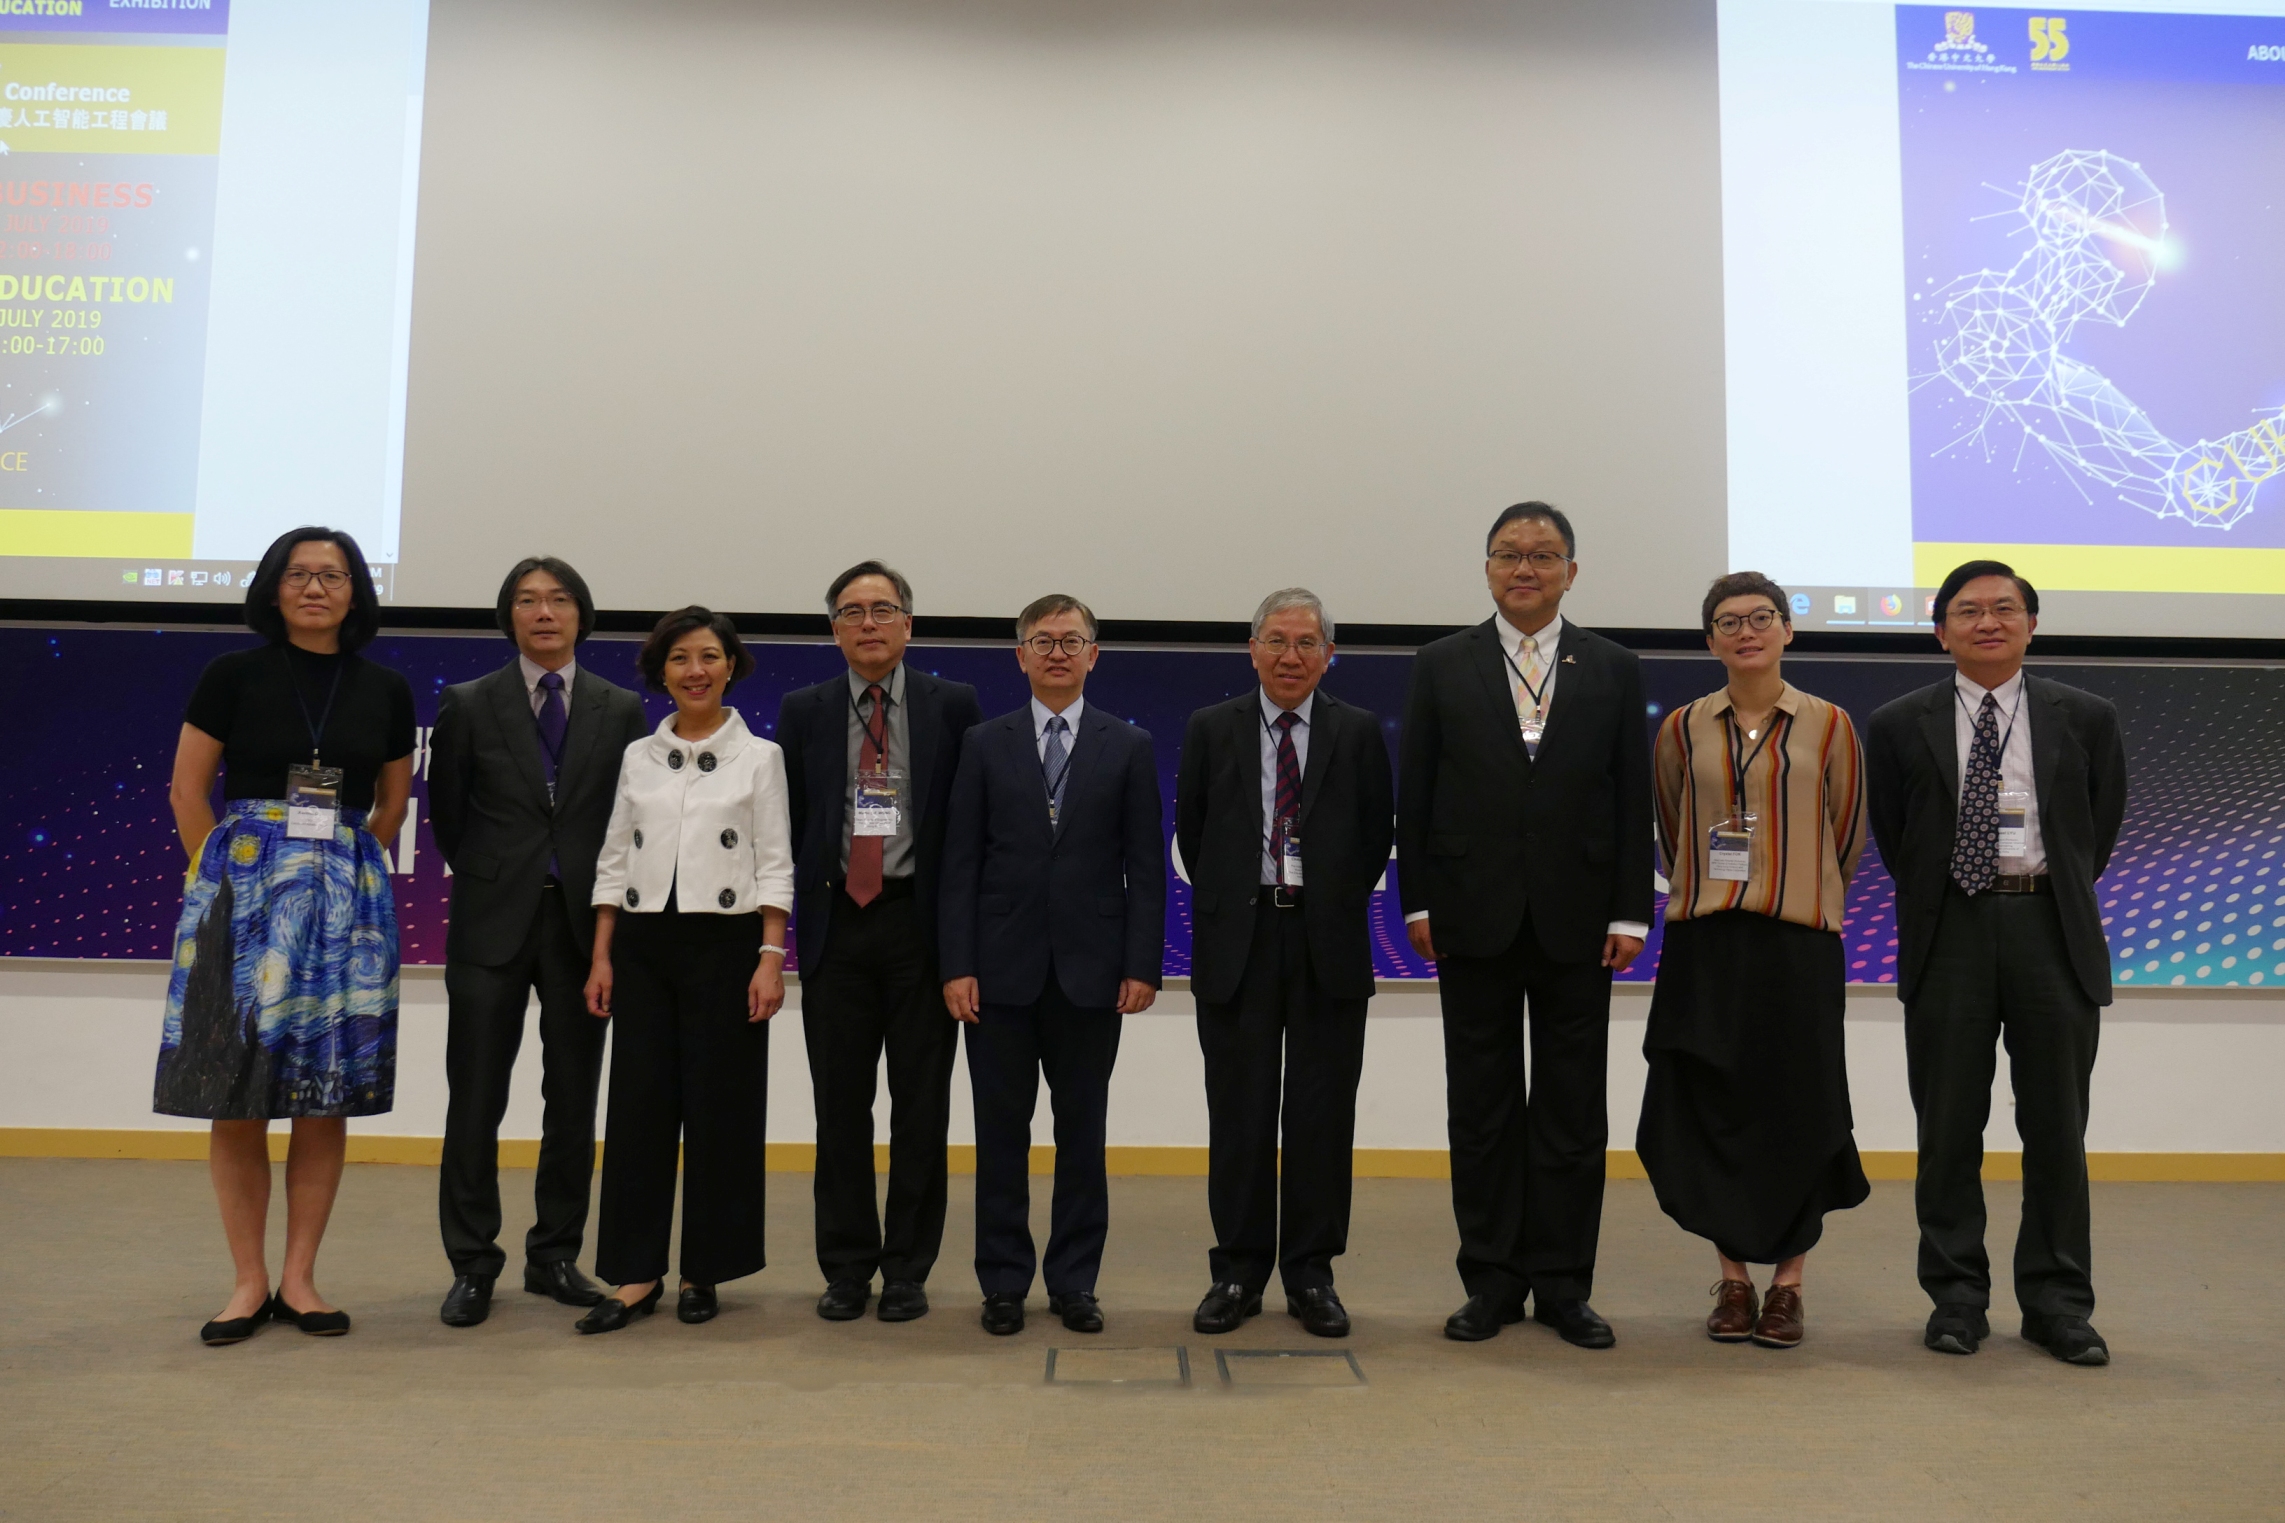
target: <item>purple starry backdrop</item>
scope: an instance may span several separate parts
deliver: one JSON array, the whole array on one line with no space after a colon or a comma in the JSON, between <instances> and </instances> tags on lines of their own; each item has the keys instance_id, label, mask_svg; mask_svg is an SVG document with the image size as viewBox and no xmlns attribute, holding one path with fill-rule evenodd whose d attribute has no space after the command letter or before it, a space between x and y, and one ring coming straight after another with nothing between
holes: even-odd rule
<instances>
[{"instance_id":1,"label":"purple starry backdrop","mask_svg":"<svg viewBox=\"0 0 2285 1523\"><path fill-rule=\"evenodd\" d=\"M251 641L249 634L80 628L0 628L0 702L16 717L0 771L0 956L163 960L170 955L184 865L164 796L183 703L207 660ZM2255 987L2285 980L2285 904L2279 855L2285 850L2285 670L2267 666L2040 665L2040 672L2109 697L2120 707L2134 774L2126 830L2099 894L2121 984ZM441 963L449 883L426 820L425 741L442 687L488 673L510 654L496 636L383 637L367 653L408 676L424 749L416 754L416 827L392 854L406 963ZM1251 667L1237 651L1106 650L1087 696L1154 734L1171 838L1176 751L1189 712L1251 688ZM1788 679L1845 707L1861 725L1877 705L1947 674L1943 663L1802 657L1787 661ZM1893 884L1869 848L1850 891L1844 943L1852 982L1894 981ZM757 732L770 734L781 694L840 671L838 651L826 644L757 644L757 672L731 694ZM1364 652L1341 657L1325 681L1330 691L1381 714L1393 757L1410 656ZM1011 653L996 647L918 647L914 665L977 686L987 715L1017 707L1025 694ZM1646 659L1647 727L1671 708L1719 685L1719 669L1707 658ZM1383 978L1426 978L1431 970L1410 951L1394 892L1380 892L1372 907L1376 962ZM1166 973L1188 974L1191 930L1188 887L1176 878L1170 895ZM582 664L634 688L634 641L598 639L581 648ZM1658 928L1627 980L1654 977L1660 936ZM664 698L646 694L654 722L668 711Z\"/></svg>"}]
</instances>

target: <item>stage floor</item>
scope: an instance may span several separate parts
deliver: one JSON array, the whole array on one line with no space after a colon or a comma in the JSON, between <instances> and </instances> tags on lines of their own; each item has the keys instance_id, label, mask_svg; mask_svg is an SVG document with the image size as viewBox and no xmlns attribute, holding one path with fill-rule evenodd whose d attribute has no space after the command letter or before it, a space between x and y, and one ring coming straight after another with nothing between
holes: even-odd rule
<instances>
[{"instance_id":1,"label":"stage floor","mask_svg":"<svg viewBox=\"0 0 2285 1523\"><path fill-rule=\"evenodd\" d=\"M1472 1347L1444 1340L1440 1321L1459 1301L1446 1187L1439 1182L1359 1181L1352 1252L1336 1267L1357 1331L1345 1343L1311 1339L1273 1308L1233 1337L1198 1337L1188 1317L1206 1283L1203 1179L1116 1178L1099 1339L1066 1334L1035 1293L1027 1332L1001 1341L980 1332L969 1264L969 1180L959 1177L931 1315L913 1324L827 1324L814 1317L808 1175L769 1175L772 1269L726 1288L721 1319L692 1329L663 1314L605 1338L575 1337L572 1311L509 1289L484 1327L451 1331L434 1314L451 1275L435 1243L433 1169L353 1165L320 1267L320 1283L358 1322L341 1341L270 1327L249 1344L210 1351L194 1335L227 1294L228 1266L201 1163L0 1160L11 1299L0 1333L0 1517L305 1519L826 1519L1563 1518L2277 1518L2285 1483L2285 1321L2275 1310L2285 1247L2285 1185L2097 1185L2097 1317L2117 1360L2107 1371L2066 1368L2017 1339L2012 1303L1994 1310L1995 1338L1972 1360L1922 1351L1908 1185L1879 1183L1866 1206L1834 1218L1807 1280L1809 1342L1790 1353L1711 1344L1701 1333L1712 1254L1666 1222L1644 1183L1610 1186L1596 1304L1618 1328L1616 1351L1582 1353L1528 1322ZM506 1173L510 1242L528 1225L530 1174ZM2016 1186L1990 1190L2001 1261L2011 1240Z\"/></svg>"}]
</instances>

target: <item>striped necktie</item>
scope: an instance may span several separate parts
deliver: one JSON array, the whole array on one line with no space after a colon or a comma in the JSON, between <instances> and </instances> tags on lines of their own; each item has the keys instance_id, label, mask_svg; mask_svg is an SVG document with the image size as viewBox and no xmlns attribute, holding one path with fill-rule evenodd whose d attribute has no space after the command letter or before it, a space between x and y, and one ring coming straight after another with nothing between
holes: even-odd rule
<instances>
[{"instance_id":1,"label":"striped necktie","mask_svg":"<svg viewBox=\"0 0 2285 1523\"><path fill-rule=\"evenodd\" d=\"M1050 804L1050 827L1058 827L1069 771L1070 749L1064 738L1070 728L1062 715L1053 715L1047 722L1041 759L1044 783Z\"/></svg>"}]
</instances>

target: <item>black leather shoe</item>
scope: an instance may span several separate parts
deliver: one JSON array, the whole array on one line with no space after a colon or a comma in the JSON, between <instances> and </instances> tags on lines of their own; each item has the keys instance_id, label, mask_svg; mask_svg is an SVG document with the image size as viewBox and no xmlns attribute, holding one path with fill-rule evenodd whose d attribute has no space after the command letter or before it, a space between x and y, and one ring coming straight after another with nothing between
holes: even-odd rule
<instances>
[{"instance_id":1,"label":"black leather shoe","mask_svg":"<svg viewBox=\"0 0 2285 1523\"><path fill-rule=\"evenodd\" d=\"M1087 1334L1101 1333L1104 1326L1104 1318L1097 1298L1090 1292L1074 1292L1060 1297L1051 1296L1049 1300L1050 1313L1059 1316L1067 1330Z\"/></svg>"},{"instance_id":2,"label":"black leather shoe","mask_svg":"<svg viewBox=\"0 0 2285 1523\"><path fill-rule=\"evenodd\" d=\"M637 1318L651 1315L656 1309L664 1292L662 1279L642 1299L630 1304L613 1297L606 1297L589 1310L575 1325L575 1331L584 1334L604 1333L621 1329Z\"/></svg>"},{"instance_id":3,"label":"black leather shoe","mask_svg":"<svg viewBox=\"0 0 2285 1523\"><path fill-rule=\"evenodd\" d=\"M1307 1332L1320 1337L1335 1338L1347 1336L1351 1329L1350 1319L1335 1290L1331 1286L1309 1288L1287 1296L1287 1313L1299 1320Z\"/></svg>"},{"instance_id":4,"label":"black leather shoe","mask_svg":"<svg viewBox=\"0 0 2285 1523\"><path fill-rule=\"evenodd\" d=\"M247 1317L211 1320L203 1325L200 1334L201 1342L209 1346L225 1346L247 1341L266 1323L272 1319L274 1301L267 1295L261 1304Z\"/></svg>"},{"instance_id":5,"label":"black leather shoe","mask_svg":"<svg viewBox=\"0 0 2285 1523\"><path fill-rule=\"evenodd\" d=\"M287 1303L281 1290L273 1295L270 1305L270 1320L292 1323L304 1334L314 1336L343 1336L351 1330L351 1317L345 1310L298 1312Z\"/></svg>"},{"instance_id":6,"label":"black leather shoe","mask_svg":"<svg viewBox=\"0 0 2285 1523\"><path fill-rule=\"evenodd\" d=\"M1973 1355L1990 1332L1987 1315L1983 1309L1968 1304L1938 1304L1929 1317L1924 1336L1924 1346L1931 1350L1956 1355Z\"/></svg>"},{"instance_id":7,"label":"black leather shoe","mask_svg":"<svg viewBox=\"0 0 2285 1523\"><path fill-rule=\"evenodd\" d=\"M884 1322L906 1322L925 1316L930 1308L923 1284L908 1280L892 1280L884 1283L877 1306L877 1317Z\"/></svg>"},{"instance_id":8,"label":"black leather shoe","mask_svg":"<svg viewBox=\"0 0 2285 1523\"><path fill-rule=\"evenodd\" d=\"M2106 1366L2110 1361L2107 1343L2085 1318L2027 1313L2023 1319L2021 1334L2023 1338L2043 1348L2058 1360L2070 1364L2089 1367Z\"/></svg>"},{"instance_id":9,"label":"black leather shoe","mask_svg":"<svg viewBox=\"0 0 2285 1523\"><path fill-rule=\"evenodd\" d=\"M713 1320L719 1313L719 1303L715 1286L694 1284L681 1288L678 1294L676 1316L681 1323L695 1325Z\"/></svg>"},{"instance_id":10,"label":"black leather shoe","mask_svg":"<svg viewBox=\"0 0 2285 1523\"><path fill-rule=\"evenodd\" d=\"M1483 1341L1497 1336L1504 1325L1511 1325L1523 1319L1520 1307L1511 1308L1486 1295L1475 1295L1449 1317L1445 1325L1445 1336L1458 1341Z\"/></svg>"},{"instance_id":11,"label":"black leather shoe","mask_svg":"<svg viewBox=\"0 0 2285 1523\"><path fill-rule=\"evenodd\" d=\"M1023 1297L1012 1295L992 1295L984 1299L980 1323L987 1332L996 1336L1006 1336L1021 1332L1025 1324L1025 1305Z\"/></svg>"},{"instance_id":12,"label":"black leather shoe","mask_svg":"<svg viewBox=\"0 0 2285 1523\"><path fill-rule=\"evenodd\" d=\"M854 1320L862 1317L871 1294L870 1281L836 1281L829 1286L816 1303L817 1314L825 1320L838 1321Z\"/></svg>"},{"instance_id":13,"label":"black leather shoe","mask_svg":"<svg viewBox=\"0 0 2285 1523\"><path fill-rule=\"evenodd\" d=\"M573 1261L563 1260L542 1264L527 1264L524 1277L524 1288L529 1293L546 1295L561 1304L577 1307L594 1307L605 1299L605 1292L582 1273Z\"/></svg>"},{"instance_id":14,"label":"black leather shoe","mask_svg":"<svg viewBox=\"0 0 2285 1523\"><path fill-rule=\"evenodd\" d=\"M1554 1329L1564 1341L1580 1348L1594 1350L1614 1348L1616 1340L1614 1330L1583 1300L1551 1301L1534 1295L1534 1320Z\"/></svg>"},{"instance_id":15,"label":"black leather shoe","mask_svg":"<svg viewBox=\"0 0 2285 1523\"><path fill-rule=\"evenodd\" d=\"M440 1319L445 1325L455 1327L474 1327L488 1319L495 1283L495 1276L463 1274L455 1279L441 1306Z\"/></svg>"},{"instance_id":16,"label":"black leather shoe","mask_svg":"<svg viewBox=\"0 0 2285 1523\"><path fill-rule=\"evenodd\" d=\"M1235 1282L1213 1285L1197 1307L1193 1320L1194 1330L1201 1334L1214 1335L1235 1331L1247 1319L1262 1312L1262 1296Z\"/></svg>"}]
</instances>

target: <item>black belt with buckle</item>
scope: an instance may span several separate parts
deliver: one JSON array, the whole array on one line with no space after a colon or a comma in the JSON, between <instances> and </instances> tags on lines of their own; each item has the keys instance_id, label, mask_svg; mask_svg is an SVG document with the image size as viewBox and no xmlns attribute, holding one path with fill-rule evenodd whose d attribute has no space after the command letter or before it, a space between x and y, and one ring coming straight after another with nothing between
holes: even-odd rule
<instances>
[{"instance_id":1,"label":"black belt with buckle","mask_svg":"<svg viewBox=\"0 0 2285 1523\"><path fill-rule=\"evenodd\" d=\"M1987 891L2010 894L2036 894L2052 892L2051 878L2045 874L1995 874Z\"/></svg>"},{"instance_id":2,"label":"black belt with buckle","mask_svg":"<svg viewBox=\"0 0 2285 1523\"><path fill-rule=\"evenodd\" d=\"M1298 909L1302 907L1302 889L1297 887L1270 886L1269 905L1279 909Z\"/></svg>"},{"instance_id":3,"label":"black belt with buckle","mask_svg":"<svg viewBox=\"0 0 2285 1523\"><path fill-rule=\"evenodd\" d=\"M910 875L898 877L883 877L880 894L871 902L880 903L911 898L915 892L914 880ZM843 898L849 897L846 879L832 885Z\"/></svg>"}]
</instances>

